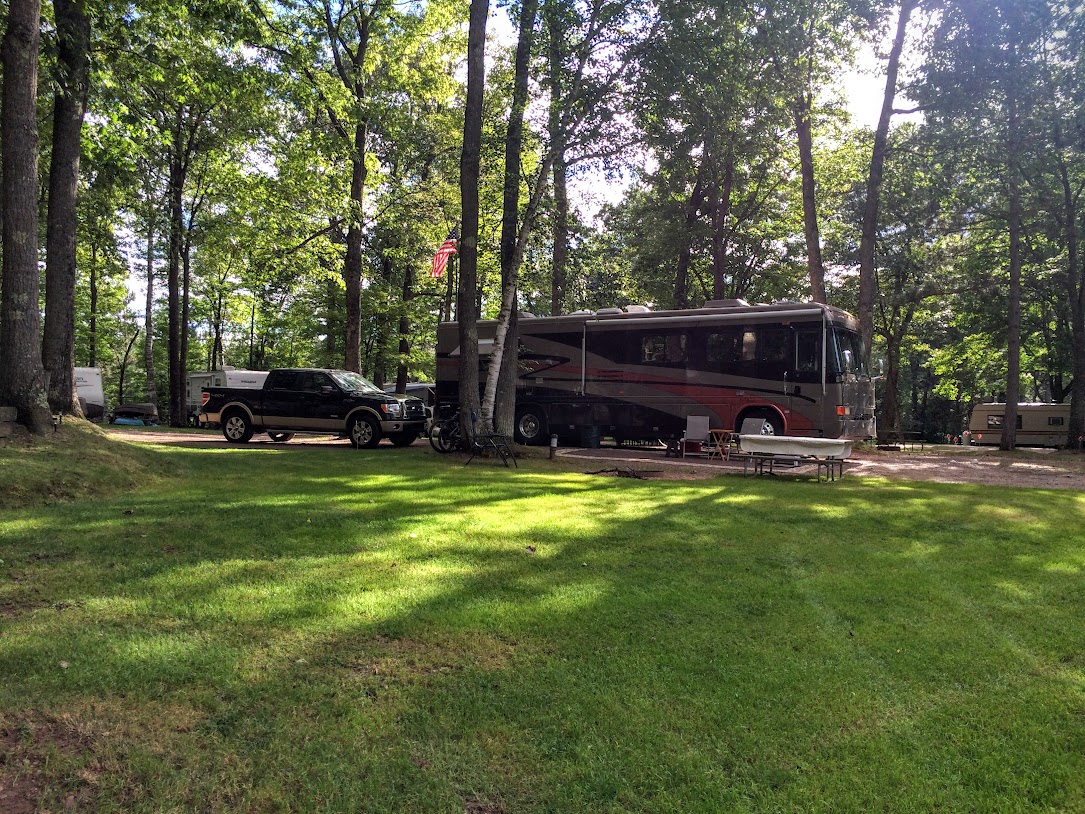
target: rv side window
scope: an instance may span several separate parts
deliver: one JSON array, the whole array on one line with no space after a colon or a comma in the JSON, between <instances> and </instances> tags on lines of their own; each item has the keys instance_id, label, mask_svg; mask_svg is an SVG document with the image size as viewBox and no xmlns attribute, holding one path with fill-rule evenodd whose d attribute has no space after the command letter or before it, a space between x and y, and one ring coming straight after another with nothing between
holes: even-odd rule
<instances>
[{"instance_id":1,"label":"rv side window","mask_svg":"<svg viewBox=\"0 0 1085 814\"><path fill-rule=\"evenodd\" d=\"M687 339L685 334L675 334L671 335L654 335L642 337L642 362L648 364L675 365L684 365L687 358Z\"/></svg>"},{"instance_id":2,"label":"rv side window","mask_svg":"<svg viewBox=\"0 0 1085 814\"><path fill-rule=\"evenodd\" d=\"M822 357L822 332L818 330L796 330L795 335L795 380L801 382L815 382L820 381L820 377Z\"/></svg>"},{"instance_id":3,"label":"rv side window","mask_svg":"<svg viewBox=\"0 0 1085 814\"><path fill-rule=\"evenodd\" d=\"M782 379L792 365L790 356L791 346L791 330L786 328L763 327L758 330L758 342L757 375L762 378L773 379Z\"/></svg>"},{"instance_id":4,"label":"rv side window","mask_svg":"<svg viewBox=\"0 0 1085 814\"><path fill-rule=\"evenodd\" d=\"M1064 416L1050 416L1048 419L1049 426L1064 426Z\"/></svg>"},{"instance_id":5,"label":"rv side window","mask_svg":"<svg viewBox=\"0 0 1085 814\"><path fill-rule=\"evenodd\" d=\"M706 359L715 369L726 372L734 369L739 362L742 345L742 336L736 331L730 332L708 334L706 345Z\"/></svg>"}]
</instances>

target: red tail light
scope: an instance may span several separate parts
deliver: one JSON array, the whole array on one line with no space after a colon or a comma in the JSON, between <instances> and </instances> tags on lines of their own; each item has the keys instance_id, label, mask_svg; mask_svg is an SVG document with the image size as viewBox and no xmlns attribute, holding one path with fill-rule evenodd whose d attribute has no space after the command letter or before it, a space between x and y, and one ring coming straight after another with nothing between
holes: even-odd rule
<instances>
[{"instance_id":1,"label":"red tail light","mask_svg":"<svg viewBox=\"0 0 1085 814\"><path fill-rule=\"evenodd\" d=\"M209 400L210 396L205 390L201 394L201 407L206 405Z\"/></svg>"}]
</instances>

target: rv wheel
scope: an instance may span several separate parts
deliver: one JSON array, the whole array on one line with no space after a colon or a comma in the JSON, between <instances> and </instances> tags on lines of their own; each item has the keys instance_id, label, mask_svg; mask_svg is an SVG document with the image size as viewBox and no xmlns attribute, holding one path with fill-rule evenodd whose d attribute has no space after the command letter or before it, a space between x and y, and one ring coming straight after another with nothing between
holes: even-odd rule
<instances>
[{"instance_id":1,"label":"rv wheel","mask_svg":"<svg viewBox=\"0 0 1085 814\"><path fill-rule=\"evenodd\" d=\"M775 412L765 409L751 411L743 415L737 426L741 427L742 421L748 418L763 419L765 422L762 429L762 434L767 435L782 436L784 432L783 424L780 418Z\"/></svg>"},{"instance_id":2,"label":"rv wheel","mask_svg":"<svg viewBox=\"0 0 1085 814\"><path fill-rule=\"evenodd\" d=\"M517 414L515 424L515 438L518 443L529 445L543 444L546 433L546 420L541 410L534 407L521 409Z\"/></svg>"}]
</instances>

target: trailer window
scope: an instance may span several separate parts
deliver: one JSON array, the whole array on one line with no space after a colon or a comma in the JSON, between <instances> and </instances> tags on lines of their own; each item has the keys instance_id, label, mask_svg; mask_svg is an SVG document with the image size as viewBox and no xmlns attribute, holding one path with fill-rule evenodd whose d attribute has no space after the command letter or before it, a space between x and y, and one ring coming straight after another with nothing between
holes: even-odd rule
<instances>
[{"instance_id":1,"label":"trailer window","mask_svg":"<svg viewBox=\"0 0 1085 814\"><path fill-rule=\"evenodd\" d=\"M1004 415L1000 413L987 416L987 425L988 429L1002 430L1004 423ZM1022 416L1020 412L1016 415L1016 423L1015 427L1018 431L1022 429Z\"/></svg>"},{"instance_id":2,"label":"trailer window","mask_svg":"<svg viewBox=\"0 0 1085 814\"><path fill-rule=\"evenodd\" d=\"M1064 426L1064 416L1050 416L1048 419L1049 426Z\"/></svg>"}]
</instances>

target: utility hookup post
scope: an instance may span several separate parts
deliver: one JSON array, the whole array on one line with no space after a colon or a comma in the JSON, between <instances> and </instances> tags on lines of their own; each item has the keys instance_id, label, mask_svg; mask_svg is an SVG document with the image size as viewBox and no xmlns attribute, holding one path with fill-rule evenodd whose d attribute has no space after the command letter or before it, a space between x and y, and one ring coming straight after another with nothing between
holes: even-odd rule
<instances>
[{"instance_id":1,"label":"utility hookup post","mask_svg":"<svg viewBox=\"0 0 1085 814\"><path fill-rule=\"evenodd\" d=\"M556 454L558 443L558 437L556 434L552 434L550 438L549 453L549 459L553 460Z\"/></svg>"}]
</instances>

